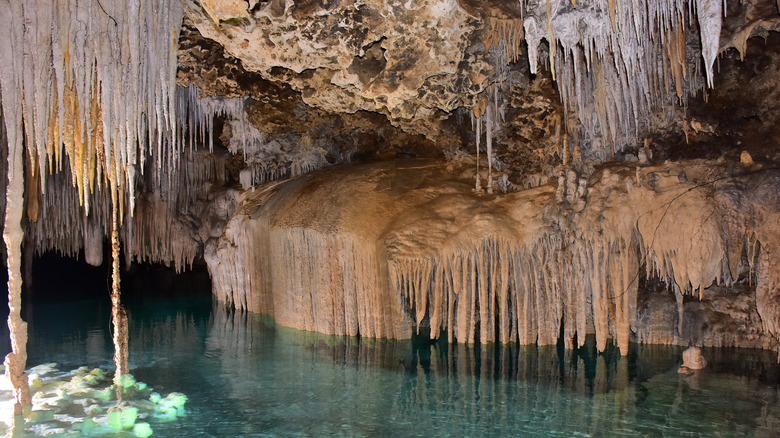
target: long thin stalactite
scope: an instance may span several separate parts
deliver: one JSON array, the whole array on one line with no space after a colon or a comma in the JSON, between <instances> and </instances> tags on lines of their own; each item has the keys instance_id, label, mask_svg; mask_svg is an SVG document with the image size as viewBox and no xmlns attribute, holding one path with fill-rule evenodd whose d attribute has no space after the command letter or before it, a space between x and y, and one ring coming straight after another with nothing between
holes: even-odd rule
<instances>
[{"instance_id":1,"label":"long thin stalactite","mask_svg":"<svg viewBox=\"0 0 780 438\"><path fill-rule=\"evenodd\" d=\"M112 225L111 238L112 260L112 288L111 293L113 333L115 376L114 380L117 385L117 388L121 387L120 382L121 376L129 373L128 330L128 322L126 310L121 304L120 275L120 252L118 210L118 201L115 188L116 183L112 181Z\"/></svg>"},{"instance_id":2,"label":"long thin stalactite","mask_svg":"<svg viewBox=\"0 0 780 438\"><path fill-rule=\"evenodd\" d=\"M24 407L32 405L28 380L25 370L27 358L26 346L27 340L27 325L21 316L22 271L21 267L23 232L21 224L23 216L24 194L22 116L21 88L20 84L22 79L19 71L8 65L20 54L22 44L20 34L22 27L20 2L3 0L0 3L0 22L5 23L0 28L0 91L2 95L2 115L8 148L7 165L6 208L3 235L7 250L8 292L9 313L8 322L12 351L4 358L5 372L13 387L15 416L22 414Z\"/></svg>"}]
</instances>

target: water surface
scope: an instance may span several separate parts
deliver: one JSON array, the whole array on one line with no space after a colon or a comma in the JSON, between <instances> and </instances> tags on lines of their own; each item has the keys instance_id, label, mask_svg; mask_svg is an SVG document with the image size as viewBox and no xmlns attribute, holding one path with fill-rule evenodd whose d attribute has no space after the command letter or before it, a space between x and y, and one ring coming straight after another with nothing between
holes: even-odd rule
<instances>
[{"instance_id":1,"label":"water surface","mask_svg":"<svg viewBox=\"0 0 780 438\"><path fill-rule=\"evenodd\" d=\"M780 429L780 374L775 353L751 350L703 350L711 366L696 375L685 378L677 374L682 348L632 345L629 357L620 357L615 347L596 355L593 342L574 352L555 347L483 346L470 347L424 341L388 341L326 336L279 327L269 318L241 312L232 312L213 302L203 273L177 276L143 273L125 279L123 295L130 317L130 359L132 375L163 393L182 392L188 396L188 416L171 423L152 423L156 436L363 436L367 437L416 436L774 436ZM93 291L82 291L71 282L38 285L47 289L26 302L25 317L29 322L29 366L55 361L62 371L82 366L111 368L110 306L105 284L98 284Z\"/></svg>"}]
</instances>

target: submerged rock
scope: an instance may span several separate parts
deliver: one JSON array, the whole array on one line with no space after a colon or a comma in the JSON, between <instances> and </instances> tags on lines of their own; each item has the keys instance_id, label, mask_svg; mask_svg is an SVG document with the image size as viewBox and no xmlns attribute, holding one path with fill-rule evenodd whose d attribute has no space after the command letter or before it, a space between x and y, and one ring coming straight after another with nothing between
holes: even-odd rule
<instances>
[{"instance_id":1,"label":"submerged rock","mask_svg":"<svg viewBox=\"0 0 780 438\"><path fill-rule=\"evenodd\" d=\"M707 364L707 360L702 355L701 349L698 347L690 347L683 352L683 366L680 368L687 368L691 370L699 370L705 368Z\"/></svg>"},{"instance_id":2,"label":"submerged rock","mask_svg":"<svg viewBox=\"0 0 780 438\"><path fill-rule=\"evenodd\" d=\"M678 369L678 373L684 375L691 375L695 372L692 369L684 365Z\"/></svg>"}]
</instances>

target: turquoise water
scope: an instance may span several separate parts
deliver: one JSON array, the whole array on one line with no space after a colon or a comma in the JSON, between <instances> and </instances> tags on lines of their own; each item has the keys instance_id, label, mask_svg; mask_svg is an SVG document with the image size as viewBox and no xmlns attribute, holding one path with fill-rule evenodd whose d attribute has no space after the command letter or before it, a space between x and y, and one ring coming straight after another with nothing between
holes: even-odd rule
<instances>
[{"instance_id":1,"label":"turquoise water","mask_svg":"<svg viewBox=\"0 0 780 438\"><path fill-rule=\"evenodd\" d=\"M171 437L220 436L364 436L369 437L454 436L775 436L780 430L780 373L775 353L749 350L704 350L712 366L697 375L683 378L676 371L681 361L681 348L631 345L631 356L622 359L614 349L596 355L592 341L576 353L553 347L488 346L469 348L420 340L399 342L325 336L278 327L267 317L228 311L212 301L203 274L174 277L145 275L135 281L125 280L123 296L130 315L130 358L132 375L163 393L182 392L188 396L188 416L169 423L152 423L156 436ZM107 294L85 293L62 281L27 302L24 315L30 324L29 365L56 362L62 371L81 366L111 368L110 308Z\"/></svg>"}]
</instances>

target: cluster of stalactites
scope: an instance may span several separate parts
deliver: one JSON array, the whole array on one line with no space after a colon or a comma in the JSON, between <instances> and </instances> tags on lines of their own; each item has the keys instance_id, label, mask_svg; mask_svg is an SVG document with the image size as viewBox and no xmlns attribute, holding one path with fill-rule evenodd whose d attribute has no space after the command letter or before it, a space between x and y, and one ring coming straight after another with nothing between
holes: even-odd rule
<instances>
[{"instance_id":1,"label":"cluster of stalactites","mask_svg":"<svg viewBox=\"0 0 780 438\"><path fill-rule=\"evenodd\" d=\"M135 260L171 264L179 271L191 265L199 251L196 238L177 221L178 214L185 215L193 200L204 199L208 182L224 182L227 178L225 174L225 160L218 155L208 155L202 150L196 150L195 145L211 144L214 117L223 114L233 116L243 112L243 104L237 105L234 99L200 98L194 88L177 87L177 157L166 154L160 156L153 154L145 163L142 178L137 182L149 195L138 199L134 209L135 219L127 211L122 232L126 261ZM77 256L82 248L88 264L101 265L105 239L110 233L112 198L99 185L85 193L74 183L72 157L67 154L61 157L62 170L44 176L40 203L34 194L28 193L28 208L35 200L41 212L27 227L37 255L49 251L56 251L66 256ZM82 208L81 204L90 206L89 210Z\"/></svg>"},{"instance_id":2,"label":"cluster of stalactites","mask_svg":"<svg viewBox=\"0 0 780 438\"><path fill-rule=\"evenodd\" d=\"M702 59L707 85L713 87L713 64L718 53L723 7L720 0L630 0L581 0L576 2L563 0L525 0L523 22L531 72L535 74L538 68L540 43L544 38L548 43L548 58L542 61L550 68L558 85L565 108L578 114L586 136L592 139L602 137L616 147L635 138L644 114L651 110L673 104L675 93L679 102L684 104L688 96L704 90L703 73L691 74L688 69L701 69L702 62L686 60L686 28L691 26L693 20L698 19Z\"/></svg>"},{"instance_id":3,"label":"cluster of stalactites","mask_svg":"<svg viewBox=\"0 0 780 438\"><path fill-rule=\"evenodd\" d=\"M247 167L241 174L242 186L246 188L287 177L294 177L323 167L324 163L309 139L305 137L298 142L295 153L287 155L284 150L289 149L267 134L257 129L249 122L245 109L245 98L226 98L215 96L201 96L193 84L186 88L180 88L178 98L179 124L182 128L179 133L179 141L181 145L189 144L190 150L196 144L209 144L209 150L213 151L213 133L215 117L224 117L226 131L230 133L230 141L226 146L232 154L241 154Z\"/></svg>"},{"instance_id":4,"label":"cluster of stalactites","mask_svg":"<svg viewBox=\"0 0 780 438\"><path fill-rule=\"evenodd\" d=\"M473 109L471 115L472 129L475 129L476 171L475 192L479 193L482 189L480 170L480 145L483 128L484 125L487 159L487 184L486 191L489 195L493 193L493 173L494 163L493 142L496 132L500 129L500 125L503 120L503 113L499 104L499 83L495 83L489 90L492 90L492 99L484 98L478 101L477 105Z\"/></svg>"},{"instance_id":5,"label":"cluster of stalactites","mask_svg":"<svg viewBox=\"0 0 780 438\"><path fill-rule=\"evenodd\" d=\"M12 0L0 6L3 12L0 16L0 90L5 118L11 138L21 137L22 126L29 158L33 163L34 179L61 169L67 154L74 185L78 188L79 202L89 209L90 194L99 187L111 185L114 199L127 198L132 212L137 163L142 169L145 158L151 154L175 154L176 110L175 81L178 39L183 13L181 0L33 0L21 2Z\"/></svg>"},{"instance_id":6,"label":"cluster of stalactites","mask_svg":"<svg viewBox=\"0 0 780 438\"><path fill-rule=\"evenodd\" d=\"M132 256L137 261L147 263L161 263L174 268L177 273L191 267L195 259L201 252L200 241L188 224L182 222L179 212L170 208L168 203L155 196L145 196L142 202L138 202L132 221L132 230L125 235L125 258L130 261Z\"/></svg>"},{"instance_id":7,"label":"cluster of stalactites","mask_svg":"<svg viewBox=\"0 0 780 438\"><path fill-rule=\"evenodd\" d=\"M278 324L303 330L331 334L372 337L409 338L407 322L401 315L395 296L388 295L385 288L386 278L381 272L382 265L374 244L344 233L331 233L297 227L275 230L266 217L249 220L236 215L229 227L229 240L210 240L205 251L216 299L236 308L272 315Z\"/></svg>"},{"instance_id":8,"label":"cluster of stalactites","mask_svg":"<svg viewBox=\"0 0 780 438\"><path fill-rule=\"evenodd\" d=\"M593 241L567 245L557 235L547 235L526 246L517 246L506 240L488 238L470 250L459 251L433 259L401 259L390 262L393 286L402 296L419 326L426 319L430 325L432 339L446 332L448 339L466 343L489 342L552 345L558 341L562 323L564 329L563 338L567 349L582 346L589 330L595 330L598 349L603 352L609 338L615 339L623 354L627 354L631 325L635 323L638 261L636 247L622 239L612 242Z\"/></svg>"},{"instance_id":9,"label":"cluster of stalactites","mask_svg":"<svg viewBox=\"0 0 780 438\"><path fill-rule=\"evenodd\" d=\"M488 32L484 42L486 49L490 51L492 49L503 45L503 50L507 60L514 62L519 60L521 53L521 46L524 36L523 21L518 19L501 19L489 17L486 20Z\"/></svg>"},{"instance_id":10,"label":"cluster of stalactites","mask_svg":"<svg viewBox=\"0 0 780 438\"><path fill-rule=\"evenodd\" d=\"M45 189L41 201L41 212L39 220L29 223L27 228L29 244L34 245L35 253L39 255L49 251L56 251L64 256L77 257L82 249L87 262L93 265L102 265L104 237L110 234L112 202L109 196L103 196L101 189L87 195L91 208L89 215L79 204L79 190L73 183L68 158L64 157L64 167L62 171L46 176L44 180Z\"/></svg>"},{"instance_id":11,"label":"cluster of stalactites","mask_svg":"<svg viewBox=\"0 0 780 438\"><path fill-rule=\"evenodd\" d=\"M223 116L236 123L248 124L244 110L245 97L227 98L216 96L201 96L196 86L191 84L187 87L178 87L177 104L179 124L182 128L179 133L179 144L188 145L191 151L196 144L208 144L209 151L213 151L213 135L215 117ZM242 137L241 141L245 144L247 139Z\"/></svg>"},{"instance_id":12,"label":"cluster of stalactites","mask_svg":"<svg viewBox=\"0 0 780 438\"><path fill-rule=\"evenodd\" d=\"M742 192L731 182L717 186L717 193L704 188L718 181L696 185L681 181L678 173L660 175L656 170L640 169L634 175L628 172L618 175L605 170L591 189L588 205L597 205L609 198L620 201L621 209L615 203L605 209L582 213L569 231L533 233L531 239L516 240L496 235L457 247L444 247L440 253L425 257L404 256L388 260L393 292L404 298L406 307L418 325L428 323L433 337L445 333L459 342L519 342L523 344L555 344L563 325L563 340L569 348L583 342L585 333L595 332L599 351L603 350L609 337L614 338L625 355L632 330L636 328L637 287L641 268L648 278L660 278L681 299L684 294L703 296L703 290L713 284L730 283L740 277L740 265L746 261L757 281L757 308L768 334L777 335L778 306L771 297L776 276L771 267L770 243L776 240L776 221L771 214L765 219L769 226L760 223L748 226L741 215L751 209L751 195ZM762 186L755 199L774 200L774 189L767 193ZM683 326L684 314L678 308L679 327ZM614 189L625 186L627 190L616 197Z\"/></svg>"},{"instance_id":13,"label":"cluster of stalactites","mask_svg":"<svg viewBox=\"0 0 780 438\"><path fill-rule=\"evenodd\" d=\"M498 237L488 238L472 247L430 258L390 260L391 286L399 293L418 327L425 322L429 323L432 339L445 334L448 339L466 343L491 342L549 345L557 344L563 325L563 340L567 348L582 347L587 333L595 332L598 350L603 351L611 337L623 353L627 353L632 331L636 329L636 313L640 265L646 263L647 275L659 277L682 293L701 293L702 288L728 277L726 249L718 242L694 254L678 242L657 242L651 249L637 232L635 238L610 240L581 240L566 242L557 234L545 235L535 241L520 245ZM702 266L688 267L686 256L700 260ZM659 265L659 252L664 254ZM743 246L735 246L737 253Z\"/></svg>"}]
</instances>

